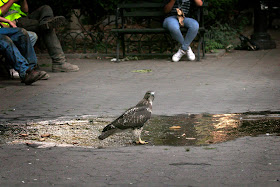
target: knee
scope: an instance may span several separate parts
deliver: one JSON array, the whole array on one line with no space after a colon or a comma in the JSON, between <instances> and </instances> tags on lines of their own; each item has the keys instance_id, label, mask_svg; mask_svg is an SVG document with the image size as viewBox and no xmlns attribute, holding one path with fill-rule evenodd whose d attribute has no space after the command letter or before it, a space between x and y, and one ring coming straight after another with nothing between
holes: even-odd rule
<instances>
[{"instance_id":1,"label":"knee","mask_svg":"<svg viewBox=\"0 0 280 187\"><path fill-rule=\"evenodd\" d=\"M176 32L180 31L180 27L178 23L178 25L174 24L167 24L166 27L166 29L173 33Z\"/></svg>"},{"instance_id":2,"label":"knee","mask_svg":"<svg viewBox=\"0 0 280 187\"><path fill-rule=\"evenodd\" d=\"M8 36L4 35L0 35L0 43L1 49L4 48L2 49L7 49L8 46L12 45L13 42Z\"/></svg>"},{"instance_id":3,"label":"knee","mask_svg":"<svg viewBox=\"0 0 280 187\"><path fill-rule=\"evenodd\" d=\"M44 11L48 10L52 10L52 8L48 5L44 5L41 7Z\"/></svg>"},{"instance_id":4,"label":"knee","mask_svg":"<svg viewBox=\"0 0 280 187\"><path fill-rule=\"evenodd\" d=\"M196 20L195 25L195 29L198 30L199 28L199 24Z\"/></svg>"},{"instance_id":5,"label":"knee","mask_svg":"<svg viewBox=\"0 0 280 187\"><path fill-rule=\"evenodd\" d=\"M29 31L28 30L28 34L30 38L31 39L37 41L38 40L38 36L35 32Z\"/></svg>"},{"instance_id":6,"label":"knee","mask_svg":"<svg viewBox=\"0 0 280 187\"><path fill-rule=\"evenodd\" d=\"M34 32L28 31L28 34L32 45L33 47L38 39L38 37L36 33Z\"/></svg>"},{"instance_id":7,"label":"knee","mask_svg":"<svg viewBox=\"0 0 280 187\"><path fill-rule=\"evenodd\" d=\"M163 23L163 27L169 31L172 32L176 32L180 31L180 26L178 21L176 17L169 17L165 18L165 19Z\"/></svg>"},{"instance_id":8,"label":"knee","mask_svg":"<svg viewBox=\"0 0 280 187\"><path fill-rule=\"evenodd\" d=\"M53 16L54 15L53 12L52 8L48 5L44 5L40 7L41 11L44 12L45 12L49 14L49 16Z\"/></svg>"},{"instance_id":9,"label":"knee","mask_svg":"<svg viewBox=\"0 0 280 187\"><path fill-rule=\"evenodd\" d=\"M23 28L17 27L18 28L14 28L18 30L18 32L23 34L24 35L28 35L27 31Z\"/></svg>"},{"instance_id":10,"label":"knee","mask_svg":"<svg viewBox=\"0 0 280 187\"><path fill-rule=\"evenodd\" d=\"M190 24L190 28L197 31L199 30L199 23L195 20Z\"/></svg>"},{"instance_id":11,"label":"knee","mask_svg":"<svg viewBox=\"0 0 280 187\"><path fill-rule=\"evenodd\" d=\"M0 35L0 41L6 41L4 42L8 41L12 41L11 40L8 36L4 35Z\"/></svg>"}]
</instances>

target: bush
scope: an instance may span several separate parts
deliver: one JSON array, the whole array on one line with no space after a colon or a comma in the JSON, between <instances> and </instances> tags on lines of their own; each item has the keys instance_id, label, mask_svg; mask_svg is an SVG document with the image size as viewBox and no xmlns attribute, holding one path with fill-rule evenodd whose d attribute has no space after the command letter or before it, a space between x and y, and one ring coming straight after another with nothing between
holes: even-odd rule
<instances>
[{"instance_id":1,"label":"bush","mask_svg":"<svg viewBox=\"0 0 280 187\"><path fill-rule=\"evenodd\" d=\"M221 24L219 23L215 26L211 26L209 30L207 31L206 36L206 51L210 51L216 49L225 49L227 46L232 45L232 41L238 36L238 30L231 27L227 24Z\"/></svg>"},{"instance_id":2,"label":"bush","mask_svg":"<svg viewBox=\"0 0 280 187\"><path fill-rule=\"evenodd\" d=\"M214 49L225 49L230 45L234 46L235 48L237 44L236 41L238 38L239 34L243 31L245 26L248 25L250 17L248 19L245 15L237 17L234 21L229 21L226 23L222 23L218 22L215 24L209 27L206 32L206 51L210 51ZM239 44L239 39L238 42Z\"/></svg>"},{"instance_id":3,"label":"bush","mask_svg":"<svg viewBox=\"0 0 280 187\"><path fill-rule=\"evenodd\" d=\"M217 23L215 22L226 23L230 20L237 14L238 6L238 0L206 0L207 3L208 1L208 14L205 18L206 22L206 25L211 25Z\"/></svg>"}]
</instances>

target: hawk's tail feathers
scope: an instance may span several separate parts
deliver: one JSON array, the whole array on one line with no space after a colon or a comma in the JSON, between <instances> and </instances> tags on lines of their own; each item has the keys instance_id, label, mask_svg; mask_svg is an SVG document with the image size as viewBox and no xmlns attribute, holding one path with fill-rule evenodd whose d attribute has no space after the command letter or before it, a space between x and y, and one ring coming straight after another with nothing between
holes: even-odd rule
<instances>
[{"instance_id":1,"label":"hawk's tail feathers","mask_svg":"<svg viewBox=\"0 0 280 187\"><path fill-rule=\"evenodd\" d=\"M113 129L103 132L102 133L100 136L97 137L101 140L103 140L109 136L113 134L118 130L116 129Z\"/></svg>"},{"instance_id":2,"label":"hawk's tail feathers","mask_svg":"<svg viewBox=\"0 0 280 187\"><path fill-rule=\"evenodd\" d=\"M98 138L101 140L103 140L109 136L113 134L118 130L115 128L110 124L108 125L103 129L102 133Z\"/></svg>"}]
</instances>

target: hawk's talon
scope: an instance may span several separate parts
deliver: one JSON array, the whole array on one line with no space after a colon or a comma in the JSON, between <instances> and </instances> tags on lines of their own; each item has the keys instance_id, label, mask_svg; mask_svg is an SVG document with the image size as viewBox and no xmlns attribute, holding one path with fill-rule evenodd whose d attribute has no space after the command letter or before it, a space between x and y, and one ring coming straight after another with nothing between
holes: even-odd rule
<instances>
[{"instance_id":1,"label":"hawk's talon","mask_svg":"<svg viewBox=\"0 0 280 187\"><path fill-rule=\"evenodd\" d=\"M136 144L142 144L140 145L148 144L148 142L146 141L142 141L144 140L139 139L139 141L136 141Z\"/></svg>"}]
</instances>

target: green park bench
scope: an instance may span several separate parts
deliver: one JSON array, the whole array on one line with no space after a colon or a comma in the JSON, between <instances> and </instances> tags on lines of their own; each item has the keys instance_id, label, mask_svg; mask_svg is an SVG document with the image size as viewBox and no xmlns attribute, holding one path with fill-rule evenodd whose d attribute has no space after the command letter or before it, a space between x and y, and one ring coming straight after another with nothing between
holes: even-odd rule
<instances>
[{"instance_id":1,"label":"green park bench","mask_svg":"<svg viewBox=\"0 0 280 187\"><path fill-rule=\"evenodd\" d=\"M117 8L116 13L115 28L111 30L117 37L116 56L118 63L120 56L120 45L122 46L123 58L126 54L125 38L124 36L128 34L169 34L169 31L162 27L162 22L165 15L163 11L164 3L144 2L135 2L133 3L127 3L119 4ZM205 54L205 45L204 36L205 32L204 21L204 16L208 12L204 10L207 6L207 2L201 7L197 7L194 12L191 12L194 18L198 21L200 26L199 28L198 39L197 60L199 61L201 57L200 55L201 51L204 58ZM135 20L139 19L152 20L149 26L145 28L126 28L128 19L135 19ZM187 28L181 28L182 33L187 33ZM155 29L155 21L159 22Z\"/></svg>"}]
</instances>

